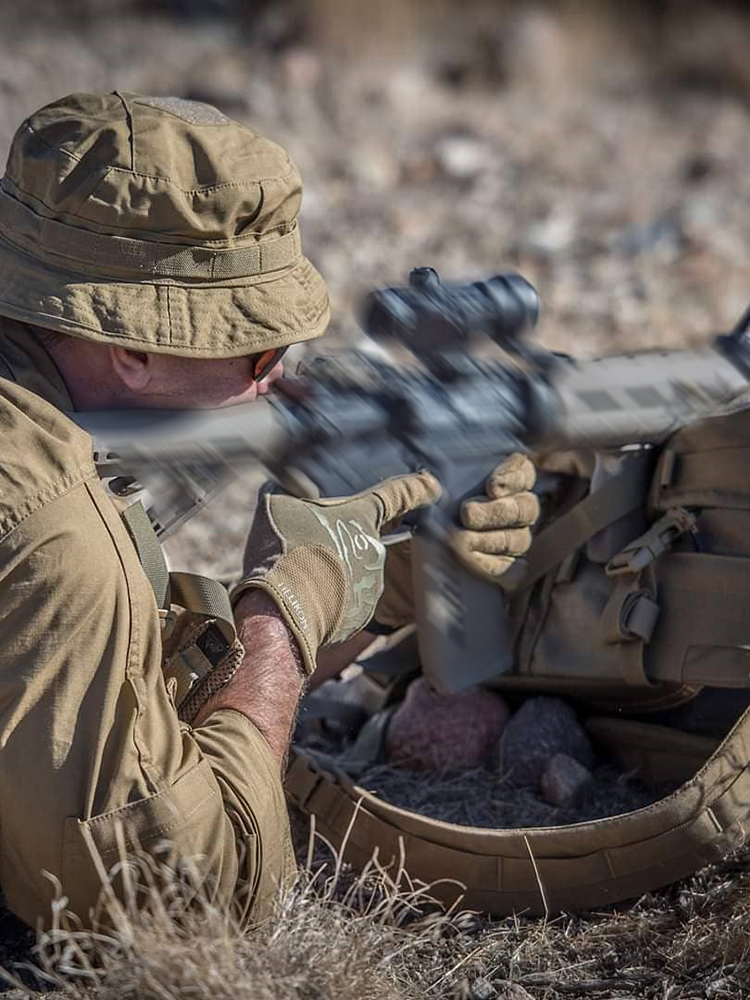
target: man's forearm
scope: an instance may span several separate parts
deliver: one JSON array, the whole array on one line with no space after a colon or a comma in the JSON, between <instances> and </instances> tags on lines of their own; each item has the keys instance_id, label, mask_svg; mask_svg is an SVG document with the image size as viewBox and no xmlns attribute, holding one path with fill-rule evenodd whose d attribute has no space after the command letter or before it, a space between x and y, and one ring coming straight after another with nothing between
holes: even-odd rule
<instances>
[{"instance_id":1,"label":"man's forearm","mask_svg":"<svg viewBox=\"0 0 750 1000\"><path fill-rule=\"evenodd\" d=\"M199 726L216 710L230 708L247 716L264 736L281 766L288 750L292 727L305 681L296 644L275 604L268 595L258 590L251 590L242 595L235 608L235 614L238 636L245 649L244 659L233 678L203 707L193 725Z\"/></svg>"}]
</instances>

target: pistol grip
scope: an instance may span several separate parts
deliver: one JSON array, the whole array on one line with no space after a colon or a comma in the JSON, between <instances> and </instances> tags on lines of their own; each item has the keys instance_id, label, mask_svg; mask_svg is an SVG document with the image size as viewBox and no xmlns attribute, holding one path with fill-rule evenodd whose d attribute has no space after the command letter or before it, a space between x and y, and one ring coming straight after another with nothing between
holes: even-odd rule
<instances>
[{"instance_id":1,"label":"pistol grip","mask_svg":"<svg viewBox=\"0 0 750 1000\"><path fill-rule=\"evenodd\" d=\"M412 540L412 574L419 647L423 673L438 691L457 692L511 671L513 667L511 632L500 588L467 570L455 557L449 543L451 525L443 513L432 508Z\"/></svg>"}]
</instances>

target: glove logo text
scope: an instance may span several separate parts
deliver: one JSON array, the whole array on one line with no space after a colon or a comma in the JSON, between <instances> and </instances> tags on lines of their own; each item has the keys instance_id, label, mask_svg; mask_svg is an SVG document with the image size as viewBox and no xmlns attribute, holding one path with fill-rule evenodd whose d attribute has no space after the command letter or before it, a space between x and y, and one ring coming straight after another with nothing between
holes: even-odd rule
<instances>
[{"instance_id":1,"label":"glove logo text","mask_svg":"<svg viewBox=\"0 0 750 1000\"><path fill-rule=\"evenodd\" d=\"M300 601L296 595L289 586L282 582L277 584L278 589L299 622L303 630L308 630L308 620Z\"/></svg>"}]
</instances>

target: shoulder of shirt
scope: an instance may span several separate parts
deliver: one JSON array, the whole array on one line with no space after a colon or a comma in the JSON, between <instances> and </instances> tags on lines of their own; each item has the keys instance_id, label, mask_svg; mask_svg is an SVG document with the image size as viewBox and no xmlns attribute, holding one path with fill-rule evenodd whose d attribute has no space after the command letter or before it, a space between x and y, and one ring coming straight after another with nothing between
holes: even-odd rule
<instances>
[{"instance_id":1,"label":"shoulder of shirt","mask_svg":"<svg viewBox=\"0 0 750 1000\"><path fill-rule=\"evenodd\" d=\"M0 379L0 511L0 540L38 507L43 507L95 475L91 437L54 405L24 387L5 379Z\"/></svg>"}]
</instances>

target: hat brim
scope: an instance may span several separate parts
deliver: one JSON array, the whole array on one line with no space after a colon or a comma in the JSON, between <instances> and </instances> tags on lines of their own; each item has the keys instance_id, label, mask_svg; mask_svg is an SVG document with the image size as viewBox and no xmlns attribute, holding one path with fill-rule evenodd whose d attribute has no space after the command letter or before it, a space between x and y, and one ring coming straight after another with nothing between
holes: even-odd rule
<instances>
[{"instance_id":1,"label":"hat brim","mask_svg":"<svg viewBox=\"0 0 750 1000\"><path fill-rule=\"evenodd\" d=\"M320 337L330 321L330 308L325 283L311 262L302 255L289 269L221 282L161 280L129 281L96 279L38 260L9 243L0 234L0 315L92 341L150 352L210 359L237 357Z\"/></svg>"}]
</instances>

